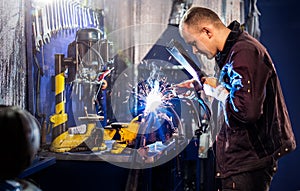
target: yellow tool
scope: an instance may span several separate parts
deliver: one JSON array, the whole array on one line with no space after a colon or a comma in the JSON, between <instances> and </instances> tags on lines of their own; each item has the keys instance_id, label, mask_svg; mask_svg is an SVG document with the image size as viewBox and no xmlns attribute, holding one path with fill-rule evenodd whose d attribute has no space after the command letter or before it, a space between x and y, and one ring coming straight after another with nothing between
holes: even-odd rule
<instances>
[{"instance_id":1,"label":"yellow tool","mask_svg":"<svg viewBox=\"0 0 300 191\"><path fill-rule=\"evenodd\" d=\"M95 151L104 150L106 149L106 145L101 143L103 143L103 130L100 128L96 128L96 123L88 123L86 127L86 125L81 125L81 130L77 130L82 132L72 132L69 130L73 128L71 128L67 131L58 136L52 143L50 149L51 151L56 152L68 152L85 151L89 150L90 151Z\"/></svg>"},{"instance_id":2,"label":"yellow tool","mask_svg":"<svg viewBox=\"0 0 300 191\"><path fill-rule=\"evenodd\" d=\"M131 146L135 140L136 139L140 124L139 120L138 122L139 117L135 117L135 118L131 120L132 121L128 124L127 128L121 128L119 132L120 136L121 136L120 140L121 142L125 142L126 144L130 144Z\"/></svg>"},{"instance_id":3,"label":"yellow tool","mask_svg":"<svg viewBox=\"0 0 300 191\"><path fill-rule=\"evenodd\" d=\"M128 124L122 124L122 125L119 131L120 136L120 140L119 140L114 143L110 152L114 154L119 154L123 152L123 151L127 146L128 145L133 145L135 140L136 140L137 135L140 123L138 120L138 117L136 117Z\"/></svg>"}]
</instances>

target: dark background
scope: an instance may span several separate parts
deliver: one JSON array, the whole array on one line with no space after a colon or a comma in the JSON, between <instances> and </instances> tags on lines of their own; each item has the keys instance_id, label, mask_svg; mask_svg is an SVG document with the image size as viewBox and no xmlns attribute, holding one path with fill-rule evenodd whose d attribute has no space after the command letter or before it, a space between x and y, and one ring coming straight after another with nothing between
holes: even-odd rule
<instances>
[{"instance_id":1,"label":"dark background","mask_svg":"<svg viewBox=\"0 0 300 191\"><path fill-rule=\"evenodd\" d=\"M266 47L272 57L279 76L291 119L298 147L294 152L283 157L279 162L279 169L272 182L271 191L293 191L300 190L300 180L299 176L300 168L300 154L299 150L300 132L299 91L300 74L299 73L299 63L300 54L298 45L300 44L300 15L299 17L300 9L300 2L296 0L258 0L258 7L261 13L260 20L261 35L260 40Z\"/></svg>"}]
</instances>

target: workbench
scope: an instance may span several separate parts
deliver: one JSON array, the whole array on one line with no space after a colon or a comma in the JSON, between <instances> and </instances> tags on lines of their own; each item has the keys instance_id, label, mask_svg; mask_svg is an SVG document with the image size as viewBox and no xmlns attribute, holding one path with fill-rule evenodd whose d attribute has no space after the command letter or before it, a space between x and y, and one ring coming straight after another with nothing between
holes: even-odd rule
<instances>
[{"instance_id":1,"label":"workbench","mask_svg":"<svg viewBox=\"0 0 300 191\"><path fill-rule=\"evenodd\" d=\"M43 191L52 190L101 190L112 190L116 191L133 190L156 190L173 191L182 185L181 169L182 167L180 163L180 153L178 153L168 161L163 161L164 157L175 154L171 152L176 152L176 146L174 141L173 141L158 153L152 153L153 149L158 149L158 145L154 148L150 148L148 153L149 155L148 159L142 165L149 165L144 168L144 166L140 169L135 169L125 168L131 166L132 155L126 154L127 150L122 154L110 154L104 151L94 152L87 151L70 153L71 152L59 153L46 151L39 153L43 157L52 157L56 158L56 164L52 167L32 178L39 184ZM164 180L164 184L161 184L161 180ZM155 147L155 145L150 145L150 147ZM58 189L56 185L60 185ZM157 162L158 165L153 164ZM185 144L183 141L181 144Z\"/></svg>"},{"instance_id":2,"label":"workbench","mask_svg":"<svg viewBox=\"0 0 300 191\"><path fill-rule=\"evenodd\" d=\"M52 156L45 157L37 156L36 157L33 161L31 165L22 172L19 176L20 179L25 178L41 171L47 168L56 163L56 157Z\"/></svg>"}]
</instances>

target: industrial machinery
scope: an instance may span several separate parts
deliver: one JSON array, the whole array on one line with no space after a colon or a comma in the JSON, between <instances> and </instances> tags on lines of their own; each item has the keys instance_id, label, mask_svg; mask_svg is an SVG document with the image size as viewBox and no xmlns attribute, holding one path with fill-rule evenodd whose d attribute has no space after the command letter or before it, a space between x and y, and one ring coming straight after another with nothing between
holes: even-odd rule
<instances>
[{"instance_id":1,"label":"industrial machinery","mask_svg":"<svg viewBox=\"0 0 300 191\"><path fill-rule=\"evenodd\" d=\"M201 118L204 111L206 117L210 117L209 109L197 94L191 90L179 90L175 85L182 76L172 79L172 72L186 77L190 74L194 77L198 74L191 72L196 67L188 69L184 67L194 63L183 54L183 59L177 59L185 50L177 51L174 57L175 45L166 47L167 43L161 43L165 54L170 58L170 53L175 59L164 62L160 61L150 61L149 56L151 51L137 68L132 69L130 75L135 80L130 86L126 85L130 80L121 78L128 75L125 71L118 80L123 82L119 87L109 79L115 68L111 42L104 38L103 31L97 28L84 28L77 31L75 40L69 45L67 58L62 54L55 54L55 98L56 102L55 113L50 118L53 125L50 151L61 153L66 152L76 153L81 152L94 153L106 161L125 162L154 163L163 157L171 159L185 148L189 141L195 134L196 129L199 135L205 131ZM116 112L121 112L125 110L115 111L124 106L130 116L125 119L118 120ZM111 103L115 120L111 120L112 117L107 115ZM110 103L106 102L108 98L112 99ZM66 112L66 108L72 109ZM164 76L164 72L169 73ZM177 64L173 65L174 60ZM65 101L67 96L69 100ZM126 98L126 104L123 103Z\"/></svg>"},{"instance_id":2,"label":"industrial machinery","mask_svg":"<svg viewBox=\"0 0 300 191\"><path fill-rule=\"evenodd\" d=\"M195 135L194 131L203 132L201 117L201 113L206 112L206 116L210 116L209 109L197 94L189 90L179 90L169 76L163 74L164 70L155 62L149 62L145 61L138 66L139 80L135 85L126 88L123 83L119 88L116 84L112 94L117 94L121 91L127 92L126 101L127 108L131 116L130 121L108 121L106 113L106 89L111 85L107 78L114 69L111 56L107 53L110 45L107 40L101 39L101 30L89 28L78 30L75 42L69 52L75 51L75 58L59 54L55 54L56 70L55 84L56 106L56 113L50 117L53 124L52 135L51 151L60 153L65 152L92 152L104 160L112 162L136 162L143 164L154 163L163 157L171 159L185 148L191 138ZM65 110L65 95L71 93L72 112L67 114ZM171 55L177 50L175 58L182 54L179 50L172 48L168 46L166 50L170 51ZM73 87L71 92L65 92L64 87L68 85ZM187 66L186 56L177 62L184 62ZM113 103L117 109L122 106L117 102ZM114 101L125 99L121 97L113 97ZM119 78L124 83L128 83L128 79ZM70 115L73 115L74 122L70 123ZM175 72L183 73L181 69ZM166 71L170 70L168 65ZM68 127L67 122L72 125ZM125 72L123 76L128 76Z\"/></svg>"},{"instance_id":3,"label":"industrial machinery","mask_svg":"<svg viewBox=\"0 0 300 191\"><path fill-rule=\"evenodd\" d=\"M79 151L99 149L103 149L103 129L101 129L106 123L107 118L106 113L106 109L105 90L108 85L106 79L113 69L111 65L111 59L109 55L109 45L108 41L101 38L102 32L96 28L79 29L76 34L76 39L73 44L76 46L70 46L68 51L70 55L75 55L75 57L66 57L62 54L55 54L55 67L56 71L55 82L55 86L56 106L55 113L50 119L53 124L52 133L52 141L50 150L56 152ZM65 104L72 104L73 112L65 113ZM72 98L69 103L66 103L65 96L71 96L66 94L71 94ZM72 91L65 91L65 86L71 86ZM67 118L69 114L75 116L73 121ZM67 128L67 122L73 126ZM92 146L89 142L93 143Z\"/></svg>"}]
</instances>

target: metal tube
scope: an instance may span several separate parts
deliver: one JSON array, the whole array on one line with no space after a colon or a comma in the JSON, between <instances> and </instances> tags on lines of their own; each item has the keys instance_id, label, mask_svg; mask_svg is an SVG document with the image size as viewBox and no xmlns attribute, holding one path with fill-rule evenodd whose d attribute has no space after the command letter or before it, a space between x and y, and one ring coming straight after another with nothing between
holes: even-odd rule
<instances>
[{"instance_id":1,"label":"metal tube","mask_svg":"<svg viewBox=\"0 0 300 191\"><path fill-rule=\"evenodd\" d=\"M66 125L67 119L67 115L65 112L65 107L64 103L65 103L64 98L65 84L65 78L63 68L62 68L64 60L64 54L55 54L55 105L55 114L51 116L50 120L53 124L52 133L52 141L61 134L66 131L67 131Z\"/></svg>"}]
</instances>

